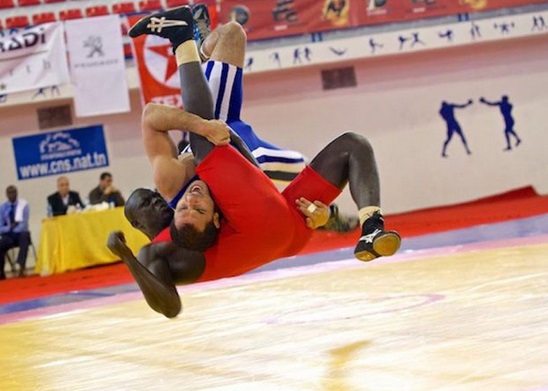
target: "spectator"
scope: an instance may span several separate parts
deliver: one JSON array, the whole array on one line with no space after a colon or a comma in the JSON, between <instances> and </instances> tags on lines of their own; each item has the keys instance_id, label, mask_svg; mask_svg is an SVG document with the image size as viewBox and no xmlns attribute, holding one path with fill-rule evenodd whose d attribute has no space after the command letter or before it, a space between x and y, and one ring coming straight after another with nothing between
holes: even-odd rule
<instances>
[{"instance_id":1,"label":"spectator","mask_svg":"<svg viewBox=\"0 0 548 391\"><path fill-rule=\"evenodd\" d=\"M125 201L122 195L113 185L113 179L111 173L107 172L103 172L100 176L100 181L98 186L92 190L89 194L89 203L92 205L99 204L103 202L112 203L117 207L125 205Z\"/></svg>"},{"instance_id":2,"label":"spectator","mask_svg":"<svg viewBox=\"0 0 548 391\"><path fill-rule=\"evenodd\" d=\"M48 216L58 216L67 214L67 209L72 206L78 209L83 209L84 205L78 192L69 190L69 180L67 176L62 176L57 179L57 189L58 191L52 194L47 197L48 207Z\"/></svg>"},{"instance_id":3,"label":"spectator","mask_svg":"<svg viewBox=\"0 0 548 391\"><path fill-rule=\"evenodd\" d=\"M7 201L0 205L0 280L5 279L4 269L5 257L7 251L14 247L19 247L17 262L19 266L19 277L25 277L25 272L27 255L30 242L30 233L28 228L29 216L29 209L28 202L22 199L18 199L17 187L11 185L6 188Z\"/></svg>"}]
</instances>

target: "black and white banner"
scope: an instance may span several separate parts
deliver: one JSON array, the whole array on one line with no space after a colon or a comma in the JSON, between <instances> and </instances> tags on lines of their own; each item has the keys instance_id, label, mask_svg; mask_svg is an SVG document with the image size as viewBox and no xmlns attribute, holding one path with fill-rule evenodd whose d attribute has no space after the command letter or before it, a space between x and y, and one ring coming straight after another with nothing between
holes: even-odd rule
<instances>
[{"instance_id":1,"label":"black and white banner","mask_svg":"<svg viewBox=\"0 0 548 391\"><path fill-rule=\"evenodd\" d=\"M77 117L81 117L126 112L130 110L128 87L125 70L125 63L120 21L118 14L98 17L70 20L65 22L72 80L74 87L75 113Z\"/></svg>"},{"instance_id":2,"label":"black and white banner","mask_svg":"<svg viewBox=\"0 0 548 391\"><path fill-rule=\"evenodd\" d=\"M69 76L64 38L63 24L58 23L49 23L24 29L15 29L0 31L0 95L65 84L69 82Z\"/></svg>"}]
</instances>

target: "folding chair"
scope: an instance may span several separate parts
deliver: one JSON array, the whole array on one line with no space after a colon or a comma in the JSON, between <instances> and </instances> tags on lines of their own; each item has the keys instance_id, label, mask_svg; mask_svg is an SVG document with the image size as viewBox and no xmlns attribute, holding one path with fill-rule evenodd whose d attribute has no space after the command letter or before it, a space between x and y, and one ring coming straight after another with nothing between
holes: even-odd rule
<instances>
[{"instance_id":1,"label":"folding chair","mask_svg":"<svg viewBox=\"0 0 548 391\"><path fill-rule=\"evenodd\" d=\"M9 29L14 28L22 28L26 27L30 25L30 21L27 15L19 15L15 16L7 17L5 21L6 27L7 28Z\"/></svg>"},{"instance_id":2,"label":"folding chair","mask_svg":"<svg viewBox=\"0 0 548 391\"><path fill-rule=\"evenodd\" d=\"M118 14L129 14L136 13L135 3L131 2L124 2L122 3L116 3L112 5L112 12Z\"/></svg>"},{"instance_id":3,"label":"folding chair","mask_svg":"<svg viewBox=\"0 0 548 391\"><path fill-rule=\"evenodd\" d=\"M54 22L57 20L56 16L54 12L44 12L32 15L32 19L33 25L38 25L44 23Z\"/></svg>"},{"instance_id":4,"label":"folding chair","mask_svg":"<svg viewBox=\"0 0 548 391\"><path fill-rule=\"evenodd\" d=\"M158 11L162 9L162 4L160 0L142 0L138 2L140 11Z\"/></svg>"}]
</instances>

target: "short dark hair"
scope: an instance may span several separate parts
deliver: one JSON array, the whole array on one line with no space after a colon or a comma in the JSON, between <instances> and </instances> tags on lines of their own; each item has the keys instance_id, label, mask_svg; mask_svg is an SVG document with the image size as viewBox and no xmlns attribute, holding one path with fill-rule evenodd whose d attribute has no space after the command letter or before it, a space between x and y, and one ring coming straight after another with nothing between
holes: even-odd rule
<instances>
[{"instance_id":1,"label":"short dark hair","mask_svg":"<svg viewBox=\"0 0 548 391\"><path fill-rule=\"evenodd\" d=\"M112 177L111 173L109 172L103 172L102 174L101 172L100 179L101 180L103 180L108 177Z\"/></svg>"},{"instance_id":2,"label":"short dark hair","mask_svg":"<svg viewBox=\"0 0 548 391\"><path fill-rule=\"evenodd\" d=\"M186 224L182 227L178 229L175 225L175 221L173 219L170 225L170 231L172 242L177 245L186 249L203 252L213 245L215 242L218 234L218 230L213 221L210 221L203 232L198 231L195 227L189 224Z\"/></svg>"}]
</instances>

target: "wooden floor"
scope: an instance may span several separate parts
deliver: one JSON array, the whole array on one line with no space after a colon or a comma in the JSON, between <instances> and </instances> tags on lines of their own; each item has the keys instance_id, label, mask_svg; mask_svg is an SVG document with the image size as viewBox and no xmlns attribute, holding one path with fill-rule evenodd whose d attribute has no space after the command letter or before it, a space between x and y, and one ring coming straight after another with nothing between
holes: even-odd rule
<instances>
[{"instance_id":1,"label":"wooden floor","mask_svg":"<svg viewBox=\"0 0 548 391\"><path fill-rule=\"evenodd\" d=\"M185 312L172 321L151 311L138 294L130 294L118 303L106 302L83 308L45 314L0 325L0 390L34 390L49 391L72 390L321 390L530 391L548 390L548 244L530 242L523 245L472 246L421 251L367 264L352 260L325 263L296 269L269 272L181 289Z\"/></svg>"}]
</instances>

